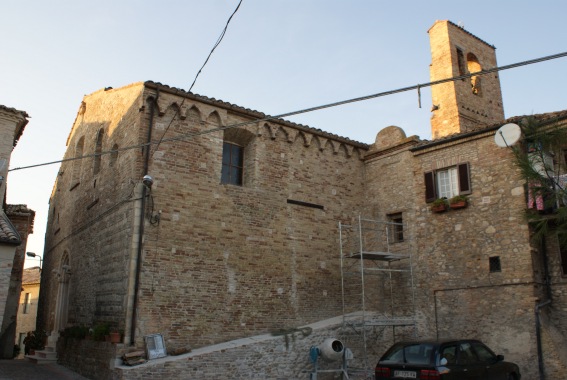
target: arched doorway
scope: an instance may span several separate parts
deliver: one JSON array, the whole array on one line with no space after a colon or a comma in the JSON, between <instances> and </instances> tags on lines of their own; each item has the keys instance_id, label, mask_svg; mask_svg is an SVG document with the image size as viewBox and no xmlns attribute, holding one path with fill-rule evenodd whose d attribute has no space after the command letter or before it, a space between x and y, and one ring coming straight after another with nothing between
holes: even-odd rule
<instances>
[{"instance_id":1,"label":"arched doorway","mask_svg":"<svg viewBox=\"0 0 567 380\"><path fill-rule=\"evenodd\" d=\"M68 318L69 292L69 282L71 274L71 269L69 256L67 252L65 252L61 261L60 267L57 271L57 275L59 284L56 303L55 316L55 320L53 332L57 334L66 327Z\"/></svg>"}]
</instances>

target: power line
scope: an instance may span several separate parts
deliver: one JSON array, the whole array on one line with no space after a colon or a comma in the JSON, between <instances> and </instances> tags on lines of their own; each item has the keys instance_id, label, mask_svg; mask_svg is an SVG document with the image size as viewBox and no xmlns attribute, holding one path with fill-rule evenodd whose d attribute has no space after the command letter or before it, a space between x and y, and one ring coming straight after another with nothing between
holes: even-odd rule
<instances>
[{"instance_id":1,"label":"power line","mask_svg":"<svg viewBox=\"0 0 567 380\"><path fill-rule=\"evenodd\" d=\"M197 73L188 91L190 92L195 84L198 77L205 66L209 60L215 50L223 39L226 33L229 23L240 7L242 0L240 1L236 8L228 19L224 28L207 57L205 61ZM178 111L184 103L186 98L183 99L179 108L175 110L175 112L172 118L161 137L156 146L154 152L158 149L164 137L168 131L173 122L177 116L179 111Z\"/></svg>"},{"instance_id":2,"label":"power line","mask_svg":"<svg viewBox=\"0 0 567 380\"><path fill-rule=\"evenodd\" d=\"M163 142L177 141L187 139L198 136L256 123L263 121L267 121L316 111L385 96L415 90L440 84L492 73L546 61L561 58L567 56L567 52L557 54L538 58L498 67L468 74L401 88L350 99L326 104L285 113L273 116L268 116L225 126L206 130L194 133L189 133L166 139L161 138L159 142L150 142L98 153L43 163L10 169L9 171L13 171L27 169L42 166L100 156L107 154L118 153L123 151L145 147Z\"/></svg>"},{"instance_id":3,"label":"power line","mask_svg":"<svg viewBox=\"0 0 567 380\"><path fill-rule=\"evenodd\" d=\"M206 59L202 66L197 73L192 84L191 85L188 91L190 92L195 84L196 81L199 75L209 60L214 51L218 46L224 37L226 33L229 24L231 20L235 14L238 10L242 2L242 0L240 0L240 1L236 8L228 19L224 28L209 54Z\"/></svg>"}]
</instances>

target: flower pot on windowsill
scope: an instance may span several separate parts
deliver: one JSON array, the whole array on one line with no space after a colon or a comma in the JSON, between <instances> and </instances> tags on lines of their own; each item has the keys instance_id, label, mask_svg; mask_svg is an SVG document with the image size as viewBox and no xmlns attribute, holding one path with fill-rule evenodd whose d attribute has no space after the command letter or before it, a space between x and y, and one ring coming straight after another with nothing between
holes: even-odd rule
<instances>
[{"instance_id":1,"label":"flower pot on windowsill","mask_svg":"<svg viewBox=\"0 0 567 380\"><path fill-rule=\"evenodd\" d=\"M453 209L455 209L466 208L468 204L466 201L459 201L461 202L457 202L450 204L450 208Z\"/></svg>"},{"instance_id":2,"label":"flower pot on windowsill","mask_svg":"<svg viewBox=\"0 0 567 380\"><path fill-rule=\"evenodd\" d=\"M439 213L444 212L447 210L447 206L443 204L435 206L433 206L431 207L431 211L435 213Z\"/></svg>"},{"instance_id":3,"label":"flower pot on windowsill","mask_svg":"<svg viewBox=\"0 0 567 380\"><path fill-rule=\"evenodd\" d=\"M435 213L439 213L444 212L448 209L448 205L445 199L438 199L434 201L431 206L431 211Z\"/></svg>"},{"instance_id":4,"label":"flower pot on windowsill","mask_svg":"<svg viewBox=\"0 0 567 380\"><path fill-rule=\"evenodd\" d=\"M458 209L467 207L468 203L468 198L465 196L461 195L453 197L449 200L449 204L451 209Z\"/></svg>"}]
</instances>

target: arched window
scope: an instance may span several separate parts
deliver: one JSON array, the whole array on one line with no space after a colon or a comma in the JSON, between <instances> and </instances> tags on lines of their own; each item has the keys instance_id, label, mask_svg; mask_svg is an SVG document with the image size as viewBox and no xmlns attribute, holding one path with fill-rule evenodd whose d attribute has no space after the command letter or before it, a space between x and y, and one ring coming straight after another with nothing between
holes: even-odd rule
<instances>
[{"instance_id":1,"label":"arched window","mask_svg":"<svg viewBox=\"0 0 567 380\"><path fill-rule=\"evenodd\" d=\"M467 53L467 66L469 73L473 73L478 72L483 70L476 56L472 53ZM482 95L481 88L481 75L471 76L471 86L473 94L481 96Z\"/></svg>"},{"instance_id":2,"label":"arched window","mask_svg":"<svg viewBox=\"0 0 567 380\"><path fill-rule=\"evenodd\" d=\"M457 48L457 56L458 64L459 76L465 75L466 73L466 68L465 64L464 55L463 51L461 49Z\"/></svg>"},{"instance_id":3,"label":"arched window","mask_svg":"<svg viewBox=\"0 0 567 380\"><path fill-rule=\"evenodd\" d=\"M114 144L112 147L112 151L110 155L110 161L109 166L112 167L114 166L118 158L118 150L119 148L117 144Z\"/></svg>"},{"instance_id":4,"label":"arched window","mask_svg":"<svg viewBox=\"0 0 567 380\"><path fill-rule=\"evenodd\" d=\"M93 171L94 175L98 174L100 171L101 162L102 142L104 134L104 129L100 129L97 134L95 146L94 159L94 164Z\"/></svg>"},{"instance_id":5,"label":"arched window","mask_svg":"<svg viewBox=\"0 0 567 380\"><path fill-rule=\"evenodd\" d=\"M82 159L76 159L73 161L72 180L72 189L80 182ZM83 156L84 144L84 136L80 138L75 147L75 151L74 158L77 158Z\"/></svg>"},{"instance_id":6,"label":"arched window","mask_svg":"<svg viewBox=\"0 0 567 380\"><path fill-rule=\"evenodd\" d=\"M222 184L242 185L243 173L243 164L244 148L238 145L227 142L223 142L222 166L221 181Z\"/></svg>"},{"instance_id":7,"label":"arched window","mask_svg":"<svg viewBox=\"0 0 567 380\"><path fill-rule=\"evenodd\" d=\"M250 144L254 137L252 133L244 129L236 128L232 128L224 131L221 179L221 184L244 185L250 185L253 160L252 161L253 154L250 150Z\"/></svg>"}]
</instances>

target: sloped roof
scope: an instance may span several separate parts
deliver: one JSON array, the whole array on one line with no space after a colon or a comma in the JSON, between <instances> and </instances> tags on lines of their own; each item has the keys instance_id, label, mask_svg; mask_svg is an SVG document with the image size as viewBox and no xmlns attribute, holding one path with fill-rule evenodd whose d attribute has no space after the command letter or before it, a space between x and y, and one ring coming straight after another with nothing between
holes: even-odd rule
<instances>
[{"instance_id":1,"label":"sloped roof","mask_svg":"<svg viewBox=\"0 0 567 380\"><path fill-rule=\"evenodd\" d=\"M512 123L519 124L524 118L533 118L541 123L552 123L567 119L567 110L539 114L515 116L490 125L479 126L468 131L452 134L433 140L424 140L416 146L410 149L412 151L417 151L452 141L458 140L462 138L468 137L496 130L505 124Z\"/></svg>"},{"instance_id":2,"label":"sloped roof","mask_svg":"<svg viewBox=\"0 0 567 380\"><path fill-rule=\"evenodd\" d=\"M0 243L8 244L13 245L19 245L21 242L21 238L18 232L4 212L4 211L0 210Z\"/></svg>"},{"instance_id":3,"label":"sloped roof","mask_svg":"<svg viewBox=\"0 0 567 380\"><path fill-rule=\"evenodd\" d=\"M35 211L29 208L24 204L7 204L5 210L7 215L11 217L21 216L26 217L31 217L29 228L29 234L33 233L33 230L35 218Z\"/></svg>"},{"instance_id":4,"label":"sloped roof","mask_svg":"<svg viewBox=\"0 0 567 380\"><path fill-rule=\"evenodd\" d=\"M36 266L37 267L26 268L24 269L22 279L22 283L23 285L30 284L39 284L40 282L40 268Z\"/></svg>"},{"instance_id":5,"label":"sloped roof","mask_svg":"<svg viewBox=\"0 0 567 380\"><path fill-rule=\"evenodd\" d=\"M194 99L206 103L241 113L256 119L262 119L269 118L280 123L292 128L304 131L316 135L328 138L332 140L340 141L364 149L369 149L370 145L353 140L349 138L326 132L320 129L314 128L301 124L296 123L280 118L265 114L259 111L246 108L227 102L213 98L188 92L182 89L168 86L158 82L146 81L144 85L150 88L154 88L171 93L176 95Z\"/></svg>"},{"instance_id":6,"label":"sloped roof","mask_svg":"<svg viewBox=\"0 0 567 380\"><path fill-rule=\"evenodd\" d=\"M497 48L493 45L488 43L477 36L466 30L463 26L456 24L453 22L449 20L437 20L434 24L434 25L438 23L446 22L451 25L462 30L465 33L471 36L481 42L493 48L493 50ZM427 31L429 32L433 26Z\"/></svg>"},{"instance_id":7,"label":"sloped roof","mask_svg":"<svg viewBox=\"0 0 567 380\"><path fill-rule=\"evenodd\" d=\"M25 111L21 111L14 108L9 107L2 105L0 105L0 110L3 111L8 112L20 117L21 118L20 122L18 122L14 137L13 146L14 147L16 146L19 139L23 133L24 129L28 122L28 118L30 117Z\"/></svg>"}]
</instances>

